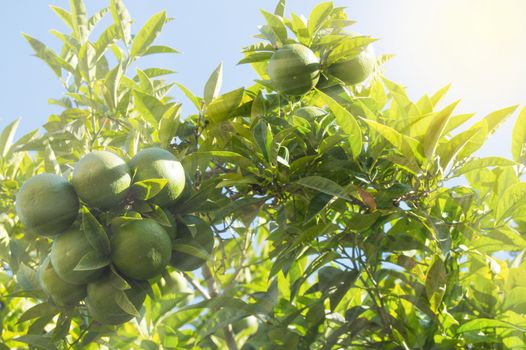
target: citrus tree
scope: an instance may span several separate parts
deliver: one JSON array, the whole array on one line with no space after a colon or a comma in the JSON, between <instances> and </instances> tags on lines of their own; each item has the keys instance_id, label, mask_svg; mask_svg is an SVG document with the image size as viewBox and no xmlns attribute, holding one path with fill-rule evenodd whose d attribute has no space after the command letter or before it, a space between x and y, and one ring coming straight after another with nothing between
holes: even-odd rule
<instances>
[{"instance_id":1,"label":"citrus tree","mask_svg":"<svg viewBox=\"0 0 526 350\"><path fill-rule=\"evenodd\" d=\"M170 19L164 11L153 15L143 27L134 32L130 15L121 0L111 0L109 6L89 16L82 0L71 0L71 9L51 8L69 26L70 33L52 32L64 45L57 53L32 36L23 35L38 57L48 65L64 85L64 96L48 100L63 110L49 117L46 125L16 139L17 119L0 133L0 323L0 348L100 349L489 349L522 348L526 345L526 266L524 261L526 184L520 180L526 168L526 110L520 113L513 131L511 158L473 156L490 134L517 109L514 105L467 124L474 115L454 113L457 102L441 106L447 87L412 102L401 85L382 77L381 66L390 56L375 56L371 37L348 31L351 24L344 9L327 2L317 5L307 18L294 14L285 17L285 0L281 0L273 12L261 11L266 24L259 27L257 42L243 49L239 64L251 64L258 77L252 86L221 92L222 65L213 71L201 92L193 92L168 78L172 71L158 67L142 67L141 56L177 53L172 47L153 42ZM197 112L181 117L182 104L169 95L171 88L181 90ZM105 15L113 21L97 38L91 32Z\"/></svg>"}]
</instances>

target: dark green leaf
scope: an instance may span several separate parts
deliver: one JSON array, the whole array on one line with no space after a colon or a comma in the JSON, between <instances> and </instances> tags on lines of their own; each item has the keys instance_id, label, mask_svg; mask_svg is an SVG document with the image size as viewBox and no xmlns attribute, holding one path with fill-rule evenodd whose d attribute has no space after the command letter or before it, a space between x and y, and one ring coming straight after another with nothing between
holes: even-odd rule
<instances>
[{"instance_id":1,"label":"dark green leaf","mask_svg":"<svg viewBox=\"0 0 526 350\"><path fill-rule=\"evenodd\" d=\"M252 132L253 136L263 155L265 160L269 163L271 163L271 156L273 141L273 136L271 128L266 122L261 119L253 126Z\"/></svg>"},{"instance_id":2,"label":"dark green leaf","mask_svg":"<svg viewBox=\"0 0 526 350\"><path fill-rule=\"evenodd\" d=\"M295 182L305 187L313 189L323 193L343 199L352 203L356 203L347 193L344 188L339 185L335 182L329 179L323 177L317 176L309 176L301 179Z\"/></svg>"},{"instance_id":3,"label":"dark green leaf","mask_svg":"<svg viewBox=\"0 0 526 350\"><path fill-rule=\"evenodd\" d=\"M59 311L59 309L51 304L46 302L35 305L30 308L21 315L18 320L18 324L29 320L46 316L56 315Z\"/></svg>"},{"instance_id":4,"label":"dark green leaf","mask_svg":"<svg viewBox=\"0 0 526 350\"><path fill-rule=\"evenodd\" d=\"M31 346L37 347L38 348L48 350L56 350L57 348L51 343L51 339L48 337L40 335L28 334L23 336L15 338L12 340L19 342L25 343Z\"/></svg>"},{"instance_id":5,"label":"dark green leaf","mask_svg":"<svg viewBox=\"0 0 526 350\"><path fill-rule=\"evenodd\" d=\"M110 244L108 236L104 228L97 220L89 210L88 208L83 206L81 209L82 219L82 230L84 233L86 238L94 250L98 251L105 255L110 255Z\"/></svg>"},{"instance_id":6,"label":"dark green leaf","mask_svg":"<svg viewBox=\"0 0 526 350\"><path fill-rule=\"evenodd\" d=\"M210 256L206 250L200 246L185 241L187 240L175 240L173 243L172 250L190 255L204 260L209 260Z\"/></svg>"},{"instance_id":7,"label":"dark green leaf","mask_svg":"<svg viewBox=\"0 0 526 350\"><path fill-rule=\"evenodd\" d=\"M74 271L85 271L96 270L109 265L111 262L110 257L103 254L97 251L90 251L83 256L78 263L74 269Z\"/></svg>"},{"instance_id":8,"label":"dark green leaf","mask_svg":"<svg viewBox=\"0 0 526 350\"><path fill-rule=\"evenodd\" d=\"M442 260L438 256L434 256L433 261L427 273L426 278L426 282L425 286L427 298L428 298L431 310L437 313L439 309L446 290L447 275L445 266Z\"/></svg>"},{"instance_id":9,"label":"dark green leaf","mask_svg":"<svg viewBox=\"0 0 526 350\"><path fill-rule=\"evenodd\" d=\"M113 294L113 296L114 300L121 309L128 314L133 316L136 317L140 317L140 313L127 296L124 290L117 289Z\"/></svg>"},{"instance_id":10,"label":"dark green leaf","mask_svg":"<svg viewBox=\"0 0 526 350\"><path fill-rule=\"evenodd\" d=\"M503 321L495 319L482 318L478 318L467 322L463 324L457 329L457 333L463 333L468 332L479 331L490 328L496 328L513 329L517 330L521 332L526 332L526 328Z\"/></svg>"}]
</instances>

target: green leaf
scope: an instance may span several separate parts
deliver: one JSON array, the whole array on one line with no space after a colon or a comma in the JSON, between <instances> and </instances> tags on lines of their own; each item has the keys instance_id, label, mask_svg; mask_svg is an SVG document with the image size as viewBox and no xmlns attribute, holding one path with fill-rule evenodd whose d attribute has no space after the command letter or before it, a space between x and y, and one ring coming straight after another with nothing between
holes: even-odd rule
<instances>
[{"instance_id":1,"label":"green leaf","mask_svg":"<svg viewBox=\"0 0 526 350\"><path fill-rule=\"evenodd\" d=\"M220 88L221 90L223 71L223 65L221 62L212 73L206 83L204 89L204 98L205 104L208 104L216 98L219 94Z\"/></svg>"},{"instance_id":2,"label":"green leaf","mask_svg":"<svg viewBox=\"0 0 526 350\"><path fill-rule=\"evenodd\" d=\"M136 199L144 200L148 200L156 196L165 186L168 182L168 180L159 178L160 179L149 179L136 182L132 185L132 191Z\"/></svg>"},{"instance_id":3,"label":"green leaf","mask_svg":"<svg viewBox=\"0 0 526 350\"><path fill-rule=\"evenodd\" d=\"M36 305L30 308L21 315L16 323L22 323L29 320L46 316L52 316L57 314L60 310L56 307L49 303L45 302Z\"/></svg>"},{"instance_id":4,"label":"green leaf","mask_svg":"<svg viewBox=\"0 0 526 350\"><path fill-rule=\"evenodd\" d=\"M198 161L203 161L209 159L218 158L223 161L227 161L240 166L254 166L251 160L245 157L238 153L230 151L198 151L189 154L184 158L184 162Z\"/></svg>"},{"instance_id":5,"label":"green leaf","mask_svg":"<svg viewBox=\"0 0 526 350\"><path fill-rule=\"evenodd\" d=\"M83 0L70 0L71 13L71 17L73 26L74 33L76 34L78 41L82 44L87 40L89 32L88 31L88 23L86 15L86 8Z\"/></svg>"},{"instance_id":6,"label":"green leaf","mask_svg":"<svg viewBox=\"0 0 526 350\"><path fill-rule=\"evenodd\" d=\"M421 159L420 153L418 151L420 144L418 141L408 136L400 134L399 132L394 129L382 124L372 120L364 119L364 120L373 130L377 132L396 148L397 150L407 158L411 160L417 159Z\"/></svg>"},{"instance_id":7,"label":"green leaf","mask_svg":"<svg viewBox=\"0 0 526 350\"><path fill-rule=\"evenodd\" d=\"M444 134L448 134L451 131L462 125L470 119L476 114L472 113L468 113L466 114L462 114L451 117L444 131Z\"/></svg>"},{"instance_id":8,"label":"green leaf","mask_svg":"<svg viewBox=\"0 0 526 350\"><path fill-rule=\"evenodd\" d=\"M279 16L273 14L263 10L260 10L266 21L269 27L275 35L278 40L283 44L287 42L287 31L286 27L283 22L283 19Z\"/></svg>"},{"instance_id":9,"label":"green leaf","mask_svg":"<svg viewBox=\"0 0 526 350\"><path fill-rule=\"evenodd\" d=\"M476 170L483 168L492 167L505 167L517 165L515 162L505 158L499 157L487 157L483 158L475 158L470 160L460 167L455 171L454 176L459 176L468 172Z\"/></svg>"},{"instance_id":10,"label":"green leaf","mask_svg":"<svg viewBox=\"0 0 526 350\"><path fill-rule=\"evenodd\" d=\"M451 84L449 84L439 90L430 98L432 103L433 107L435 107L447 93L449 90L451 86Z\"/></svg>"},{"instance_id":11,"label":"green leaf","mask_svg":"<svg viewBox=\"0 0 526 350\"><path fill-rule=\"evenodd\" d=\"M105 7L100 10L93 15L92 15L88 21L87 26L88 33L92 33L91 32L94 28L106 14L110 11L110 7Z\"/></svg>"},{"instance_id":12,"label":"green leaf","mask_svg":"<svg viewBox=\"0 0 526 350\"><path fill-rule=\"evenodd\" d=\"M284 15L286 4L286 0L279 0L279 1L275 8L274 13L275 15L283 17Z\"/></svg>"},{"instance_id":13,"label":"green leaf","mask_svg":"<svg viewBox=\"0 0 526 350\"><path fill-rule=\"evenodd\" d=\"M146 214L145 215L159 223L161 225L167 227L172 227L172 223L168 217L165 211L160 207L154 204L150 204L150 206L154 208Z\"/></svg>"},{"instance_id":14,"label":"green leaf","mask_svg":"<svg viewBox=\"0 0 526 350\"><path fill-rule=\"evenodd\" d=\"M89 210L87 207L83 206L81 209L82 219L82 223L81 227L87 240L93 248L95 250L105 255L109 255L111 251L110 248L110 244L108 236L104 228L97 220Z\"/></svg>"},{"instance_id":15,"label":"green leaf","mask_svg":"<svg viewBox=\"0 0 526 350\"><path fill-rule=\"evenodd\" d=\"M151 45L142 55L144 56L153 54L170 53L175 54L179 53L177 50L171 47L162 45Z\"/></svg>"},{"instance_id":16,"label":"green leaf","mask_svg":"<svg viewBox=\"0 0 526 350\"><path fill-rule=\"evenodd\" d=\"M159 125L159 139L162 147L167 149L170 145L172 140L176 135L178 128L180 124L180 118L181 104L175 104L168 108L161 118Z\"/></svg>"},{"instance_id":17,"label":"green leaf","mask_svg":"<svg viewBox=\"0 0 526 350\"><path fill-rule=\"evenodd\" d=\"M118 39L119 35L119 27L115 24L106 28L101 34L97 40L93 45L95 49L95 55L94 60L97 61L103 56L110 45L114 43L114 41Z\"/></svg>"},{"instance_id":18,"label":"green leaf","mask_svg":"<svg viewBox=\"0 0 526 350\"><path fill-rule=\"evenodd\" d=\"M512 155L514 160L518 162L526 162L526 106L521 111L514 126L512 136Z\"/></svg>"},{"instance_id":19,"label":"green leaf","mask_svg":"<svg viewBox=\"0 0 526 350\"><path fill-rule=\"evenodd\" d=\"M116 110L119 103L118 96L118 92L121 80L123 73L121 64L119 64L114 68L106 75L104 85L105 83L106 90L104 96L107 104L112 110Z\"/></svg>"},{"instance_id":20,"label":"green leaf","mask_svg":"<svg viewBox=\"0 0 526 350\"><path fill-rule=\"evenodd\" d=\"M360 155L363 145L362 134L360 126L352 114L341 105L329 96L318 90L317 89L317 93L328 106L334 115L336 120L336 122L345 134L349 135L348 139L351 149L353 157L356 158Z\"/></svg>"},{"instance_id":21,"label":"green leaf","mask_svg":"<svg viewBox=\"0 0 526 350\"><path fill-rule=\"evenodd\" d=\"M457 161L463 160L469 156L482 147L488 135L488 126L486 122L475 124L465 131L453 137L451 141L464 141L462 147L458 151L455 157Z\"/></svg>"},{"instance_id":22,"label":"green leaf","mask_svg":"<svg viewBox=\"0 0 526 350\"><path fill-rule=\"evenodd\" d=\"M273 136L271 128L264 120L260 119L254 126L252 130L252 134L256 143L262 152L265 160L269 163L271 163L271 156L273 140Z\"/></svg>"},{"instance_id":23,"label":"green leaf","mask_svg":"<svg viewBox=\"0 0 526 350\"><path fill-rule=\"evenodd\" d=\"M299 42L306 46L309 45L310 40L310 36L306 21L305 20L303 16L300 17L293 13L292 12L291 17L292 28Z\"/></svg>"},{"instance_id":24,"label":"green leaf","mask_svg":"<svg viewBox=\"0 0 526 350\"><path fill-rule=\"evenodd\" d=\"M122 0L110 0L110 8L114 22L119 28L121 38L127 46L131 43L131 26L132 20Z\"/></svg>"},{"instance_id":25,"label":"green leaf","mask_svg":"<svg viewBox=\"0 0 526 350\"><path fill-rule=\"evenodd\" d=\"M296 183L305 187L316 190L323 193L340 198L352 203L357 202L351 198L347 193L345 189L335 182L329 179L319 176L309 176L299 179Z\"/></svg>"},{"instance_id":26,"label":"green leaf","mask_svg":"<svg viewBox=\"0 0 526 350\"><path fill-rule=\"evenodd\" d=\"M185 95L194 105L198 110L201 110L202 106L201 103L201 99L196 96L187 88L181 84L180 83L176 83L176 87L177 86L182 90Z\"/></svg>"},{"instance_id":27,"label":"green leaf","mask_svg":"<svg viewBox=\"0 0 526 350\"><path fill-rule=\"evenodd\" d=\"M74 28L72 20L72 16L70 12L60 7L52 5L50 5L50 7L63 21L71 30L74 30Z\"/></svg>"},{"instance_id":28,"label":"green leaf","mask_svg":"<svg viewBox=\"0 0 526 350\"><path fill-rule=\"evenodd\" d=\"M268 61L272 56L275 53L271 51L264 52L266 51L261 51L263 52L258 52L250 54L247 53L245 57L238 62L238 64L242 64L260 62Z\"/></svg>"},{"instance_id":29,"label":"green leaf","mask_svg":"<svg viewBox=\"0 0 526 350\"><path fill-rule=\"evenodd\" d=\"M82 76L86 82L90 82L94 80L94 71L96 60L95 62L96 54L96 50L92 43L88 42L81 46L78 57L78 68Z\"/></svg>"},{"instance_id":30,"label":"green leaf","mask_svg":"<svg viewBox=\"0 0 526 350\"><path fill-rule=\"evenodd\" d=\"M179 240L176 239L173 243L172 250L190 255L204 260L209 260L210 256L206 250L200 246L193 244L189 241L181 239Z\"/></svg>"},{"instance_id":31,"label":"green leaf","mask_svg":"<svg viewBox=\"0 0 526 350\"><path fill-rule=\"evenodd\" d=\"M55 73L59 77L61 77L61 70L63 66L67 67L68 65L63 59L56 55L54 51L50 49L44 44L38 40L24 33L22 34L26 40L30 45L34 51L37 57L43 60ZM67 69L71 69L69 66Z\"/></svg>"},{"instance_id":32,"label":"green leaf","mask_svg":"<svg viewBox=\"0 0 526 350\"><path fill-rule=\"evenodd\" d=\"M85 271L96 270L109 265L111 261L110 257L101 253L97 251L90 251L83 256L75 267L73 271Z\"/></svg>"},{"instance_id":33,"label":"green leaf","mask_svg":"<svg viewBox=\"0 0 526 350\"><path fill-rule=\"evenodd\" d=\"M335 48L331 50L327 58L326 63L329 66L335 63L342 61L346 61L356 56L366 48L370 44L376 41L377 39L372 38L365 36L356 36L352 37L347 37L340 42Z\"/></svg>"},{"instance_id":34,"label":"green leaf","mask_svg":"<svg viewBox=\"0 0 526 350\"><path fill-rule=\"evenodd\" d=\"M479 122L486 122L488 127L488 135L491 135L500 125L506 121L506 119L510 117L517 108L519 106L512 106L510 107L504 108L500 110L495 111L487 115L483 120Z\"/></svg>"},{"instance_id":35,"label":"green leaf","mask_svg":"<svg viewBox=\"0 0 526 350\"><path fill-rule=\"evenodd\" d=\"M133 90L133 95L135 102L135 109L141 114L143 118L153 126L157 126L161 118L166 111L166 107L162 101L151 95L141 92L137 90Z\"/></svg>"},{"instance_id":36,"label":"green leaf","mask_svg":"<svg viewBox=\"0 0 526 350\"><path fill-rule=\"evenodd\" d=\"M522 182L521 183L517 183L508 187L504 193L500 198L497 205L495 215L497 224L503 219L512 216L513 212L521 206L526 204L526 183Z\"/></svg>"},{"instance_id":37,"label":"green leaf","mask_svg":"<svg viewBox=\"0 0 526 350\"><path fill-rule=\"evenodd\" d=\"M517 286L510 291L504 295L504 300L502 308L505 310L510 309L517 308L517 310L522 309L523 311L526 304L526 287L521 286Z\"/></svg>"},{"instance_id":38,"label":"green leaf","mask_svg":"<svg viewBox=\"0 0 526 350\"><path fill-rule=\"evenodd\" d=\"M244 88L240 88L222 95L214 99L207 107L205 116L209 121L211 123L218 123L228 119L241 103L244 93Z\"/></svg>"},{"instance_id":39,"label":"green leaf","mask_svg":"<svg viewBox=\"0 0 526 350\"><path fill-rule=\"evenodd\" d=\"M5 127L0 135L0 159L5 157L11 149L16 131L20 122L20 118L18 118Z\"/></svg>"},{"instance_id":40,"label":"green leaf","mask_svg":"<svg viewBox=\"0 0 526 350\"><path fill-rule=\"evenodd\" d=\"M118 289L113 293L113 298L114 300L121 309L128 314L133 316L136 317L140 317L140 313L137 309L129 299L124 290Z\"/></svg>"},{"instance_id":41,"label":"green leaf","mask_svg":"<svg viewBox=\"0 0 526 350\"><path fill-rule=\"evenodd\" d=\"M435 255L426 276L425 288L427 297L429 301L430 308L433 312L437 313L440 308L441 303L445 293L446 292L447 274L445 266L443 262L439 257Z\"/></svg>"},{"instance_id":42,"label":"green leaf","mask_svg":"<svg viewBox=\"0 0 526 350\"><path fill-rule=\"evenodd\" d=\"M423 143L424 153L430 161L433 159L438 142L444 133L445 128L449 121L452 113L456 106L458 105L459 101L457 101L452 104L448 106L434 116L431 122L424 138Z\"/></svg>"},{"instance_id":43,"label":"green leaf","mask_svg":"<svg viewBox=\"0 0 526 350\"><path fill-rule=\"evenodd\" d=\"M522 332L526 332L526 328L521 327L507 322L495 319L483 318L479 318L467 322L463 324L457 329L457 333L463 333L468 332L479 331L490 328L497 328L514 329Z\"/></svg>"},{"instance_id":44,"label":"green leaf","mask_svg":"<svg viewBox=\"0 0 526 350\"><path fill-rule=\"evenodd\" d=\"M28 334L23 336L19 337L13 339L13 341L25 343L31 346L46 350L54 350L58 349L51 343L51 341L50 337L40 335Z\"/></svg>"},{"instance_id":45,"label":"green leaf","mask_svg":"<svg viewBox=\"0 0 526 350\"><path fill-rule=\"evenodd\" d=\"M333 4L331 0L327 2L321 3L314 7L310 14L308 22L308 30L312 38L315 34L320 28L327 20L333 9Z\"/></svg>"},{"instance_id":46,"label":"green leaf","mask_svg":"<svg viewBox=\"0 0 526 350\"><path fill-rule=\"evenodd\" d=\"M129 55L133 58L144 54L155 39L159 34L163 26L166 22L166 11L161 11L150 18L147 22L139 31L133 41L132 47Z\"/></svg>"},{"instance_id":47,"label":"green leaf","mask_svg":"<svg viewBox=\"0 0 526 350\"><path fill-rule=\"evenodd\" d=\"M174 71L169 69L159 68L146 68L148 69L144 69L144 73L149 77L152 78L160 76L173 74L177 72Z\"/></svg>"}]
</instances>

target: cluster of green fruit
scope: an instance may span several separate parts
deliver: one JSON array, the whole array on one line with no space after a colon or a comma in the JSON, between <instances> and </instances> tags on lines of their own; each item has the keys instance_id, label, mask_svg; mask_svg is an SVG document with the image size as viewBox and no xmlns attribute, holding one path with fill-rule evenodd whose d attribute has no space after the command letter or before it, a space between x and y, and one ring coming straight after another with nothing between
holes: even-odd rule
<instances>
[{"instance_id":1,"label":"cluster of green fruit","mask_svg":"<svg viewBox=\"0 0 526 350\"><path fill-rule=\"evenodd\" d=\"M23 184L16 196L16 209L20 220L31 233L50 237L53 241L51 251L41 264L36 273L40 287L53 303L61 307L78 305L83 299L93 320L106 324L119 324L130 320L143 303L150 287L147 281L159 276L169 264L181 271L191 271L201 266L212 251L214 242L213 232L208 224L197 216L188 215L176 217L173 213L173 206L190 191L182 165L171 152L158 148L147 148L138 152L128 164L116 154L108 151L93 151L78 161L74 168L71 182L61 176L44 173L32 177ZM147 183L157 183L157 190L153 195ZM150 214L161 211L164 221Z\"/></svg>"},{"instance_id":2,"label":"cluster of green fruit","mask_svg":"<svg viewBox=\"0 0 526 350\"><path fill-rule=\"evenodd\" d=\"M298 43L292 43L283 46L276 50L269 60L268 73L274 87L282 94L295 96L304 94L308 92L320 82L327 80L322 74L322 64L314 52L308 47ZM357 55L351 58L341 60L332 64L326 68L325 74L331 78L335 78L339 81L347 85L353 85L358 84L366 80L372 73L376 65L376 59L372 45L368 45ZM351 38L358 35L350 34Z\"/></svg>"}]
</instances>

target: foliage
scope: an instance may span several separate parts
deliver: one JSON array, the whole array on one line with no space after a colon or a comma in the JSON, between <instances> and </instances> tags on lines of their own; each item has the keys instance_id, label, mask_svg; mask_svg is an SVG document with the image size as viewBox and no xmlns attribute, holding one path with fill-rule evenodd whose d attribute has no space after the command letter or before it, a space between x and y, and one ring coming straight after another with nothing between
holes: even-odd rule
<instances>
[{"instance_id":1,"label":"foliage","mask_svg":"<svg viewBox=\"0 0 526 350\"><path fill-rule=\"evenodd\" d=\"M281 0L273 13L262 11L266 24L260 27L259 42L244 49L241 63L251 63L260 78L252 86L221 93L222 66L213 72L200 97L179 84L164 80L171 71L157 67L140 68L140 56L177 53L172 47L153 43L169 19L163 11L155 15L132 36L131 18L121 0L110 0L110 5L89 18L82 0L72 0L70 10L51 7L70 29L71 33L52 32L64 45L58 54L30 35L23 35L39 57L47 64L64 84L65 96L48 101L63 108L62 113L50 116L41 133L38 129L15 140L18 119L0 133L0 280L2 332L0 350L28 345L35 348L234 349L301 349L372 348L393 349L514 348L526 345L526 265L524 261L526 185L521 180L526 164L526 110L522 110L513 133L513 160L497 157L479 158L473 155L516 107L503 108L462 129L473 115L454 114L456 103L438 108L447 88L413 102L403 87L383 77L378 68L366 85L343 86L326 74L328 65L354 57L375 39L346 36L344 29L351 24L344 11L328 2L315 6L307 20L299 15L284 16L285 1ZM152 289L138 318L120 327L103 326L87 318L85 306L62 309L51 302L39 303L44 297L31 282L32 269L49 253L50 239L27 232L16 217L14 199L21 184L35 173L47 172L71 176L72 164L91 150L108 149L128 160L141 148L152 145L169 148L181 158L193 190L172 209L176 215L199 215L215 230L216 246L208 263L198 272L183 274L193 289L177 288L171 269L151 283ZM327 84L296 98L276 94L265 70L274 49L295 41L307 46L320 57ZM177 85L199 111L181 120L181 105L167 94ZM234 331L231 325L253 314L258 320L258 328ZM93 29L104 15L114 20L97 38L92 38ZM465 178L467 185L450 185L458 177ZM389 58L381 55L378 64Z\"/></svg>"}]
</instances>

